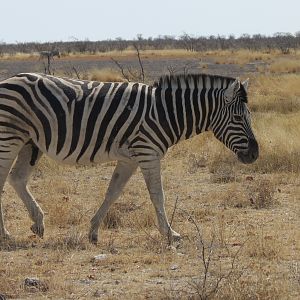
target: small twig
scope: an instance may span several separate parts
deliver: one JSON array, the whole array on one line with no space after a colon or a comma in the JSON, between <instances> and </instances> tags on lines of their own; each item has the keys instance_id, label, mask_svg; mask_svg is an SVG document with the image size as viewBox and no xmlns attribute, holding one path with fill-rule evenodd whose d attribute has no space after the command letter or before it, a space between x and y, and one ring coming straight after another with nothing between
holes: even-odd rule
<instances>
[{"instance_id":1,"label":"small twig","mask_svg":"<svg viewBox=\"0 0 300 300\"><path fill-rule=\"evenodd\" d=\"M77 77L77 79L80 79L80 74L75 67L74 65L72 68L72 69L75 73Z\"/></svg>"},{"instance_id":2,"label":"small twig","mask_svg":"<svg viewBox=\"0 0 300 300\"><path fill-rule=\"evenodd\" d=\"M139 81L139 77L133 72L135 71L132 71L131 67L127 67L127 71L129 74L134 80L135 81Z\"/></svg>"},{"instance_id":3,"label":"small twig","mask_svg":"<svg viewBox=\"0 0 300 300\"><path fill-rule=\"evenodd\" d=\"M209 299L214 294L216 294L219 289L220 285L222 281L228 279L232 275L235 270L235 264L239 254L249 239L247 239L243 242L239 248L234 254L231 261L231 265L230 269L227 273L223 274L220 273L216 280L214 285L212 285L210 289L207 289L207 283L209 276L209 271L211 267L210 265L213 258L213 250L215 239L215 234L213 234L208 246L205 248L205 242L203 238L199 227L194 218L185 210L181 208L177 208L188 216L188 220L195 226L198 237L198 240L200 244L201 259L204 269L204 277L201 283L192 282L188 283L194 288L195 288L198 295L201 300L205 300ZM242 274L239 275L242 276Z\"/></svg>"},{"instance_id":4,"label":"small twig","mask_svg":"<svg viewBox=\"0 0 300 300\"><path fill-rule=\"evenodd\" d=\"M175 214L177 207L178 200L178 196L177 195L175 202L171 218L168 230L168 235L167 233L168 241L168 245L170 246L172 242L171 234L169 233L171 233L171 229Z\"/></svg>"},{"instance_id":5,"label":"small twig","mask_svg":"<svg viewBox=\"0 0 300 300\"><path fill-rule=\"evenodd\" d=\"M124 77L129 83L130 81L129 77L125 74L123 66L117 61L113 58L111 56L111 59L117 66L120 70L122 74L123 78Z\"/></svg>"},{"instance_id":6,"label":"small twig","mask_svg":"<svg viewBox=\"0 0 300 300\"><path fill-rule=\"evenodd\" d=\"M167 69L170 75L173 75L177 72L176 67L172 66L168 66Z\"/></svg>"},{"instance_id":7,"label":"small twig","mask_svg":"<svg viewBox=\"0 0 300 300\"><path fill-rule=\"evenodd\" d=\"M140 55L140 52L138 47L136 43L133 44L133 45L137 52L138 59L141 71L140 75L142 83L144 83L145 79L144 70Z\"/></svg>"}]
</instances>

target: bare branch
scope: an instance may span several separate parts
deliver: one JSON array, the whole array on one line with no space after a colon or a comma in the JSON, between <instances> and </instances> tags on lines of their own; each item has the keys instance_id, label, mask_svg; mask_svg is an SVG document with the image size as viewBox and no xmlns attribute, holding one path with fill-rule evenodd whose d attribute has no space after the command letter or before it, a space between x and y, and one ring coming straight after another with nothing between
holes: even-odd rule
<instances>
[{"instance_id":1,"label":"bare branch","mask_svg":"<svg viewBox=\"0 0 300 300\"><path fill-rule=\"evenodd\" d=\"M136 43L133 44L133 45L137 52L138 59L141 71L140 75L142 83L144 83L145 79L145 77L143 65L141 60L140 53L139 49Z\"/></svg>"},{"instance_id":2,"label":"bare branch","mask_svg":"<svg viewBox=\"0 0 300 300\"><path fill-rule=\"evenodd\" d=\"M80 79L80 74L78 70L77 72L77 70L74 65L72 68L75 73L77 77L77 79Z\"/></svg>"},{"instance_id":3,"label":"bare branch","mask_svg":"<svg viewBox=\"0 0 300 300\"><path fill-rule=\"evenodd\" d=\"M130 78L126 74L124 70L124 67L117 61L113 58L111 56L111 59L117 66L120 70L122 74L122 75L124 78L125 79L129 82L130 82Z\"/></svg>"},{"instance_id":4,"label":"bare branch","mask_svg":"<svg viewBox=\"0 0 300 300\"><path fill-rule=\"evenodd\" d=\"M171 229L175 214L177 207L178 201L178 197L177 195L175 202L175 203L172 214L169 227L168 230L168 245L171 245L172 242L170 234L171 233Z\"/></svg>"}]
</instances>

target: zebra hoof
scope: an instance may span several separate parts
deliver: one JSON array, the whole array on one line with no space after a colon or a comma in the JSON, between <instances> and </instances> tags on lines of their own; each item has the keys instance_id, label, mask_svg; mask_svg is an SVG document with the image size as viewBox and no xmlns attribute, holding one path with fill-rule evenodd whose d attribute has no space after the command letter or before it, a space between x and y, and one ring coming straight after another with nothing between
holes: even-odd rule
<instances>
[{"instance_id":1,"label":"zebra hoof","mask_svg":"<svg viewBox=\"0 0 300 300\"><path fill-rule=\"evenodd\" d=\"M171 241L176 243L180 242L182 238L180 234L174 231L172 231L169 236L169 237Z\"/></svg>"},{"instance_id":2,"label":"zebra hoof","mask_svg":"<svg viewBox=\"0 0 300 300\"><path fill-rule=\"evenodd\" d=\"M44 232L44 225L37 225L36 223L34 224L30 227L30 228L33 233L37 235L41 238L43 238Z\"/></svg>"},{"instance_id":3,"label":"zebra hoof","mask_svg":"<svg viewBox=\"0 0 300 300\"><path fill-rule=\"evenodd\" d=\"M89 242L95 245L97 245L98 239L98 234L91 232L89 234Z\"/></svg>"}]
</instances>

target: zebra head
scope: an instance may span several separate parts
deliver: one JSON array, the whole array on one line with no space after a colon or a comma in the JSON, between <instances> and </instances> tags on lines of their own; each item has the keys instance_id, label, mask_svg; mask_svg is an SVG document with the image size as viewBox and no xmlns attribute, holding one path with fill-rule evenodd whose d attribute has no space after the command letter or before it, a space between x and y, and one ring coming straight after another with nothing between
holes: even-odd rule
<instances>
[{"instance_id":1,"label":"zebra head","mask_svg":"<svg viewBox=\"0 0 300 300\"><path fill-rule=\"evenodd\" d=\"M220 104L219 108L215 114L213 114L213 118L211 121L211 127L214 134L217 138L236 154L240 162L245 163L245 164L252 163L259 157L259 148L251 127L250 113L247 107L247 94L248 80L242 83L237 79L232 83L219 95Z\"/></svg>"}]
</instances>

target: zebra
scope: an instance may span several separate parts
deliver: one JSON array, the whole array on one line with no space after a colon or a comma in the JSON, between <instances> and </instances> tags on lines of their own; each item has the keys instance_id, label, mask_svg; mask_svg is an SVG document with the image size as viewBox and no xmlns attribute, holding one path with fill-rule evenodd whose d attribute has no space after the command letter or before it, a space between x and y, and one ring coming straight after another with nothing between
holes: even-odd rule
<instances>
[{"instance_id":1,"label":"zebra","mask_svg":"<svg viewBox=\"0 0 300 300\"><path fill-rule=\"evenodd\" d=\"M89 235L90 242L97 243L99 227L110 207L118 198L127 182L139 166L155 209L160 233L174 240L180 239L180 235L172 229L166 215L164 194L161 173L161 160L171 146L211 129L215 137L235 153L239 161L246 164L252 163L258 158L259 148L251 127L250 113L247 107L247 93L248 81L242 82L235 78L201 74L187 75L165 75L152 85L125 82L101 82L77 80L33 73L22 73L0 82L0 190L7 179L24 203L33 222L31 230L41 238L44 233L44 214L27 187L29 177L43 153L61 163L85 165L97 164L109 161L117 161L116 165L103 202L91 220ZM2 209L0 200L0 237L8 238L9 234L4 225Z\"/></svg>"},{"instance_id":2,"label":"zebra","mask_svg":"<svg viewBox=\"0 0 300 300\"><path fill-rule=\"evenodd\" d=\"M52 50L50 51L42 51L38 54L40 54L40 59L47 58L48 60L53 59L56 55L59 59L60 57L60 52L57 50Z\"/></svg>"},{"instance_id":3,"label":"zebra","mask_svg":"<svg viewBox=\"0 0 300 300\"><path fill-rule=\"evenodd\" d=\"M40 54L39 60L43 60L45 58L47 62L47 64L44 62L43 61L44 66L44 70L45 74L52 74L51 69L51 60L53 60L56 55L59 59L60 57L60 52L57 50L52 50L50 51L41 51Z\"/></svg>"}]
</instances>

